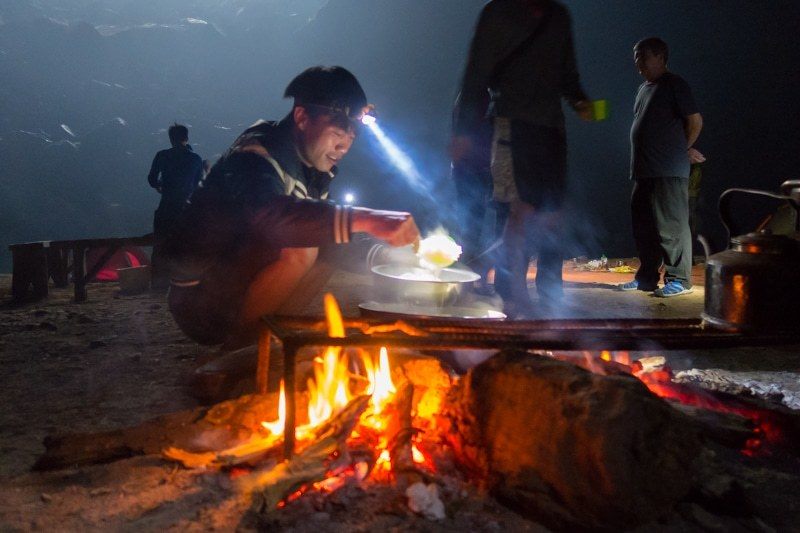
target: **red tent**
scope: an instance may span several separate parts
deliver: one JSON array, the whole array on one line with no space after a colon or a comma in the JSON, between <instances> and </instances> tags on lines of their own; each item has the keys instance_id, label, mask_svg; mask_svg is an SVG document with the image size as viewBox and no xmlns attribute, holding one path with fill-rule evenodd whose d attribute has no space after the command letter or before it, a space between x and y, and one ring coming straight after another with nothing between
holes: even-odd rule
<instances>
[{"instance_id":1,"label":"red tent","mask_svg":"<svg viewBox=\"0 0 800 533\"><path fill-rule=\"evenodd\" d=\"M118 276L117 269L151 264L148 255L139 247L130 246L119 249L103 266L94 279L94 281L118 281ZM95 264L108 249L102 248L98 248L89 250L86 257L86 263L88 268Z\"/></svg>"}]
</instances>

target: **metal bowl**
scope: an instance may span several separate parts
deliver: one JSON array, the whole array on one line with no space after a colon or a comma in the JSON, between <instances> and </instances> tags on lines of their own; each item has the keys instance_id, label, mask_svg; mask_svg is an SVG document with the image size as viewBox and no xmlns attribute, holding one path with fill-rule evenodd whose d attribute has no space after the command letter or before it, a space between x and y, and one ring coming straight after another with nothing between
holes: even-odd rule
<instances>
[{"instance_id":1,"label":"metal bowl","mask_svg":"<svg viewBox=\"0 0 800 533\"><path fill-rule=\"evenodd\" d=\"M455 303L464 285L479 280L481 276L471 271L455 268L444 268L434 274L429 270L414 266L389 264L372 267L376 302L406 304L416 306L442 308Z\"/></svg>"}]
</instances>

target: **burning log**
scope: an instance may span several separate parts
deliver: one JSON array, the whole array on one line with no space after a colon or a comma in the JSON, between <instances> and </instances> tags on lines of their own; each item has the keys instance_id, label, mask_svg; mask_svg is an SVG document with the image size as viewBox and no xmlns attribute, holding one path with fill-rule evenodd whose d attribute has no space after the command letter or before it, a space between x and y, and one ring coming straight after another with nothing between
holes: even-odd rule
<instances>
[{"instance_id":1,"label":"burning log","mask_svg":"<svg viewBox=\"0 0 800 533\"><path fill-rule=\"evenodd\" d=\"M166 448L173 446L191 453L198 453L228 449L248 441L261 430L261 421L271 419L277 408L277 394L263 395L249 395L208 407L202 407L158 417L133 427L103 432L70 434L46 437L44 443L46 450L33 467L34 470L53 470L81 465L105 463L137 455L148 455L159 454ZM210 465L215 456L205 456Z\"/></svg>"},{"instance_id":2,"label":"burning log","mask_svg":"<svg viewBox=\"0 0 800 533\"><path fill-rule=\"evenodd\" d=\"M218 451L191 452L174 446L167 447L161 452L163 457L179 462L187 468L220 468L246 464L253 464L265 460L269 457L278 457L281 451L283 442L282 436L269 435L265 436L255 433L250 439L233 447Z\"/></svg>"},{"instance_id":3,"label":"burning log","mask_svg":"<svg viewBox=\"0 0 800 533\"><path fill-rule=\"evenodd\" d=\"M567 363L522 352L505 352L475 368L454 388L446 403L440 426L444 436L452 445L461 465L502 500L526 514L555 529L629 527L650 521L668 513L695 485L692 474L701 445L692 424L687 424L683 415L652 394L635 378L622 375L603 376L590 373Z\"/></svg>"},{"instance_id":4,"label":"burning log","mask_svg":"<svg viewBox=\"0 0 800 533\"><path fill-rule=\"evenodd\" d=\"M346 441L369 403L370 396L360 396L351 401L344 409L325 424L320 427L311 443L291 459L283 462L272 468L260 470L238 479L238 489L245 493L252 494L254 509L258 512L268 512L277 508L278 504L294 493L313 483L324 480L329 470L330 457L336 452L346 453Z\"/></svg>"},{"instance_id":5,"label":"burning log","mask_svg":"<svg viewBox=\"0 0 800 533\"><path fill-rule=\"evenodd\" d=\"M699 432L702 437L720 445L736 450L740 450L745 448L749 439L753 438L755 425L750 419L737 414L714 411L693 406L674 403L673 407L686 414L697 427Z\"/></svg>"},{"instance_id":6,"label":"burning log","mask_svg":"<svg viewBox=\"0 0 800 533\"><path fill-rule=\"evenodd\" d=\"M423 477L415 465L412 450L412 439L415 433L413 425L412 412L414 393L414 384L406 382L399 387L394 402L397 415L396 424L397 431L393 438L393 442L390 446L390 451L392 470L398 485L404 489L409 486L422 481Z\"/></svg>"}]
</instances>

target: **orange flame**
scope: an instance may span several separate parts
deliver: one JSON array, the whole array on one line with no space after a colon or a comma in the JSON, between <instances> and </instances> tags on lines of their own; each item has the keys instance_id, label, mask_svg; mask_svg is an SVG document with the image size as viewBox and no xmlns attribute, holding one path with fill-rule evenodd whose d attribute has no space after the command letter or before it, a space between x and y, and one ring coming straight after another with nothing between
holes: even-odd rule
<instances>
[{"instance_id":1,"label":"orange flame","mask_svg":"<svg viewBox=\"0 0 800 533\"><path fill-rule=\"evenodd\" d=\"M297 428L297 438L300 440L309 435L312 429L322 424L347 405L354 395L350 389L351 375L348 364L349 360L339 347L328 347L322 356L315 359L313 363L313 377L308 380L308 424ZM366 374L367 387L365 392L372 395L373 414L377 415L381 413L396 391L391 376L391 369L386 348L382 346L377 364L369 354L363 354L359 356ZM334 297L327 293L324 298L324 305L329 336L340 338L345 336L344 323L340 309ZM286 414L286 401L284 385L281 380L278 414L277 420L270 422L262 422L262 426L274 435L282 435ZM374 417L369 425L375 429L382 429L382 421Z\"/></svg>"},{"instance_id":2,"label":"orange flame","mask_svg":"<svg viewBox=\"0 0 800 533\"><path fill-rule=\"evenodd\" d=\"M392 469L388 430L392 424L391 403L397 391L393 380L387 347L381 347L377 358L366 350L344 350L339 347L328 346L313 362L313 375L308 381L308 424L296 427L296 437L299 443L313 438L315 429L335 415L358 395L369 394L371 398L370 407L361 418L350 436L351 439L358 439L373 448L378 456L373 467L363 461L327 472L324 480L304 487L284 499L278 506L283 507L310 489L326 492L336 491L346 484L348 478L360 481L374 471L386 473ZM329 337L340 338L345 336L344 322L338 305L332 295L325 294L324 305ZM277 419L272 422L262 422L262 426L268 430L272 439L283 434L286 417L286 390L281 380ZM421 467L432 468L432 462L412 443L412 461Z\"/></svg>"},{"instance_id":3,"label":"orange flame","mask_svg":"<svg viewBox=\"0 0 800 533\"><path fill-rule=\"evenodd\" d=\"M286 402L284 382L282 379L280 382L279 402L278 413L278 419L273 422L263 422L260 424L273 435L279 435L283 434L286 415Z\"/></svg>"},{"instance_id":4,"label":"orange flame","mask_svg":"<svg viewBox=\"0 0 800 533\"><path fill-rule=\"evenodd\" d=\"M341 311L335 297L329 293L324 294L324 306L326 319L328 326L328 331L329 337L338 338L343 338L345 333Z\"/></svg>"},{"instance_id":5,"label":"orange flame","mask_svg":"<svg viewBox=\"0 0 800 533\"><path fill-rule=\"evenodd\" d=\"M346 362L342 360L340 347L328 347L323 357L314 361L314 377L308 381L309 401L308 411L309 425L317 426L329 418L340 409L346 406L353 397L348 388L349 378L349 373ZM329 337L343 338L345 333L341 311L335 299L332 294L328 293L324 297L324 305Z\"/></svg>"},{"instance_id":6,"label":"orange flame","mask_svg":"<svg viewBox=\"0 0 800 533\"><path fill-rule=\"evenodd\" d=\"M372 399L373 411L375 415L379 415L392 395L397 392L391 377L391 372L388 360L388 353L386 347L381 347L377 369L374 365L371 358L367 357L363 360L370 386L366 392L372 395Z\"/></svg>"}]
</instances>

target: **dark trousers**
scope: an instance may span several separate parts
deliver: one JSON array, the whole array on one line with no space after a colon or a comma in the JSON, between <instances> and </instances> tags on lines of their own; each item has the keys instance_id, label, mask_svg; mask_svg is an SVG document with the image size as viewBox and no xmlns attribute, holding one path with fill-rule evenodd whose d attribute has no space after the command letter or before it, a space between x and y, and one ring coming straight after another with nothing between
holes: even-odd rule
<instances>
[{"instance_id":1,"label":"dark trousers","mask_svg":"<svg viewBox=\"0 0 800 533\"><path fill-rule=\"evenodd\" d=\"M641 264L634 278L642 285L655 287L659 280L659 269L663 263L665 269L664 282L677 281L687 288L691 287L692 246L689 218L688 180L683 178L667 177L634 180L631 204L633 234Z\"/></svg>"},{"instance_id":2,"label":"dark trousers","mask_svg":"<svg viewBox=\"0 0 800 533\"><path fill-rule=\"evenodd\" d=\"M514 178L519 200L524 204L523 213L518 212L522 206L513 207L505 235L504 256L505 262L497 271L496 290L504 299L527 298L525 283L527 268L531 252L537 255L536 289L540 297L559 299L562 293L562 263L563 259L562 234L562 208L566 191L567 149L564 132L555 128L541 126L518 121L511 121L511 150Z\"/></svg>"},{"instance_id":3,"label":"dark trousers","mask_svg":"<svg viewBox=\"0 0 800 533\"><path fill-rule=\"evenodd\" d=\"M163 206L159 206L154 215L154 243L151 258L151 284L154 289L167 289L169 286L170 275L168 265L164 255L164 245L169 234L176 222L181 212L181 208L167 208Z\"/></svg>"},{"instance_id":4,"label":"dark trousers","mask_svg":"<svg viewBox=\"0 0 800 533\"><path fill-rule=\"evenodd\" d=\"M463 248L462 262L470 262L481 253L481 231L492 188L490 169L466 163L453 163L452 175L457 196L458 228L456 232L458 241L462 244Z\"/></svg>"},{"instance_id":5,"label":"dark trousers","mask_svg":"<svg viewBox=\"0 0 800 533\"><path fill-rule=\"evenodd\" d=\"M547 212L539 214L535 212L525 217L521 235L515 237L507 232L504 237L507 243L503 247L503 252L497 266L495 281L495 291L506 300L527 299L526 278L531 256L537 256L537 264L535 281L537 293L541 298L560 299L563 292L563 282L562 275L563 257L561 223L562 214L558 212Z\"/></svg>"}]
</instances>

